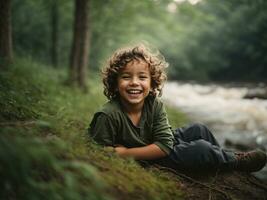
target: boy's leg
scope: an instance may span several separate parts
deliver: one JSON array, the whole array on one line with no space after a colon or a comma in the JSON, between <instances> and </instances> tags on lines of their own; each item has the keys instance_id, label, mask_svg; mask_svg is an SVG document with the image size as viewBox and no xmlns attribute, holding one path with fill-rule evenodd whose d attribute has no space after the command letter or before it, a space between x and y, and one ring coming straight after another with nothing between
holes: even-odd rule
<instances>
[{"instance_id":1,"label":"boy's leg","mask_svg":"<svg viewBox=\"0 0 267 200\"><path fill-rule=\"evenodd\" d=\"M232 165L236 160L234 153L226 150L222 149L217 141L209 129L205 125L199 124L193 124L188 126L176 129L174 135L176 142L173 150L170 157L176 164L178 168L188 168L192 169L193 168L198 169L205 168L209 169L210 168L224 167L225 166Z\"/></svg>"},{"instance_id":2,"label":"boy's leg","mask_svg":"<svg viewBox=\"0 0 267 200\"><path fill-rule=\"evenodd\" d=\"M197 123L195 124L194 124L180 128L177 128L174 132L174 136L177 141L180 139L181 140L187 142L189 142L201 139L205 140L209 142L213 145L219 146L219 144L211 132L206 126L202 124Z\"/></svg>"},{"instance_id":3,"label":"boy's leg","mask_svg":"<svg viewBox=\"0 0 267 200\"><path fill-rule=\"evenodd\" d=\"M170 162L172 168L184 170L211 170L215 169L228 170L236 170L240 171L253 172L261 170L265 166L267 161L267 157L266 153L260 150L256 150L244 153L236 153L225 150L218 146L212 144L205 140L201 139L200 140L196 140L189 143L181 140L179 144L175 144L171 153L168 157L174 162Z\"/></svg>"},{"instance_id":4,"label":"boy's leg","mask_svg":"<svg viewBox=\"0 0 267 200\"><path fill-rule=\"evenodd\" d=\"M246 171L251 172L260 170L266 163L267 158L265 153L260 151L255 151L244 154L244 156L238 157L236 153L224 149L220 147L217 141L213 135L207 127L203 125L199 124L193 124L193 125L177 129L174 134L176 142L170 155L163 159L158 163L175 169L188 170L210 170L219 168L225 170L235 170Z\"/></svg>"},{"instance_id":5,"label":"boy's leg","mask_svg":"<svg viewBox=\"0 0 267 200\"><path fill-rule=\"evenodd\" d=\"M194 141L189 142L185 142L179 139L179 143L175 144L171 153L169 157L174 161L178 169L195 169L197 170L204 169L206 170L218 168L218 167L225 168L234 164L236 160L234 153L229 151L229 152L216 145L213 145L209 142L203 139L199 139Z\"/></svg>"}]
</instances>

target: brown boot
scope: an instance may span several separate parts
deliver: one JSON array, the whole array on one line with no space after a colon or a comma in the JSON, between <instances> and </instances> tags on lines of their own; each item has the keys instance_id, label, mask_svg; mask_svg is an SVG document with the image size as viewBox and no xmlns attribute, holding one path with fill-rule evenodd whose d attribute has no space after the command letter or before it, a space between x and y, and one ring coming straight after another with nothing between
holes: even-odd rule
<instances>
[{"instance_id":1,"label":"brown boot","mask_svg":"<svg viewBox=\"0 0 267 200\"><path fill-rule=\"evenodd\" d=\"M236 162L234 168L235 170L240 171L251 172L255 172L260 170L265 166L267 159L266 153L260 150L253 150L255 151L245 152L235 153L236 158Z\"/></svg>"}]
</instances>

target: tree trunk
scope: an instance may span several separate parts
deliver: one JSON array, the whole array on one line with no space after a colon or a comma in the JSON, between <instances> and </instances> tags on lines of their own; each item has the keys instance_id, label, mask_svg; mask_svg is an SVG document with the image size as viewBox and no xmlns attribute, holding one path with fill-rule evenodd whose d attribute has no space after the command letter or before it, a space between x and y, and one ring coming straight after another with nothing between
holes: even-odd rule
<instances>
[{"instance_id":1,"label":"tree trunk","mask_svg":"<svg viewBox=\"0 0 267 200\"><path fill-rule=\"evenodd\" d=\"M13 58L12 45L12 41L11 22L11 0L1 0L0 3L0 67L3 68L7 66L7 64L11 63Z\"/></svg>"},{"instance_id":2,"label":"tree trunk","mask_svg":"<svg viewBox=\"0 0 267 200\"><path fill-rule=\"evenodd\" d=\"M69 77L71 84L76 84L81 88L85 90L86 90L86 75L88 62L89 46L89 0L76 0L75 3L75 15L73 31L73 39L71 52L70 59L70 72Z\"/></svg>"},{"instance_id":3,"label":"tree trunk","mask_svg":"<svg viewBox=\"0 0 267 200\"><path fill-rule=\"evenodd\" d=\"M51 62L54 67L57 67L58 65L58 21L59 17L58 4L57 0L56 0L52 2L51 9Z\"/></svg>"}]
</instances>

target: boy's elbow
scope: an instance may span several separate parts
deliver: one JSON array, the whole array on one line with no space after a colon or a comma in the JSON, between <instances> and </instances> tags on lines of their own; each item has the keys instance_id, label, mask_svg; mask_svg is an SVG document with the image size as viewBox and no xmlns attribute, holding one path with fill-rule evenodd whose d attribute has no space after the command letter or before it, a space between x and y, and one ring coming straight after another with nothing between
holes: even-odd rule
<instances>
[{"instance_id":1,"label":"boy's elbow","mask_svg":"<svg viewBox=\"0 0 267 200\"><path fill-rule=\"evenodd\" d=\"M165 156L169 155L171 151L170 147L160 142L155 142L154 144L163 152Z\"/></svg>"}]
</instances>

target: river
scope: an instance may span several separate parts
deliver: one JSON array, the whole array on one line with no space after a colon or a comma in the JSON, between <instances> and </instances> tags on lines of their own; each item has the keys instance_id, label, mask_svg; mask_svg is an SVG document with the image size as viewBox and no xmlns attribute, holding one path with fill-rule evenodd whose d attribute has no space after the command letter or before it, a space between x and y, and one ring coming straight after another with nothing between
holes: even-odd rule
<instances>
[{"instance_id":1,"label":"river","mask_svg":"<svg viewBox=\"0 0 267 200\"><path fill-rule=\"evenodd\" d=\"M226 86L214 84L210 84L204 85L187 83L169 82L164 85L163 98L165 102L179 108L181 110L189 116L190 121L195 122L200 122L206 124L212 131L218 140L220 144L224 146L230 142L235 145L227 146L229 148L234 148L238 146L244 148L260 148L266 151L267 149L267 100L256 99L243 99L249 88L237 86ZM267 180L267 165L265 168L259 172L255 173L255 176Z\"/></svg>"}]
</instances>

